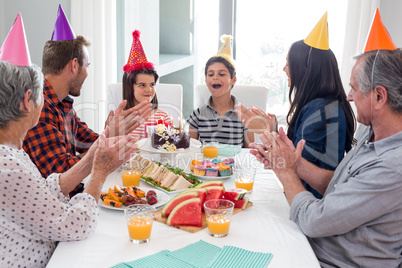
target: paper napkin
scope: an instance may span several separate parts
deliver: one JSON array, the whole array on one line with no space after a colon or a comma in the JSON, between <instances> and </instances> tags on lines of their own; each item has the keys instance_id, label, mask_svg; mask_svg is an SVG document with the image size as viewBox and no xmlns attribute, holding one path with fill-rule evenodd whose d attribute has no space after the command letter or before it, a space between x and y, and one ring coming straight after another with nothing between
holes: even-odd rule
<instances>
[{"instance_id":1,"label":"paper napkin","mask_svg":"<svg viewBox=\"0 0 402 268\"><path fill-rule=\"evenodd\" d=\"M187 263L188 264L198 268L207 268L209 264L214 258L222 249L219 247L201 240L194 243L177 250L176 250L166 254L170 256L178 259Z\"/></svg>"},{"instance_id":2,"label":"paper napkin","mask_svg":"<svg viewBox=\"0 0 402 268\"><path fill-rule=\"evenodd\" d=\"M211 262L208 267L212 268L239 267L246 268L251 267L249 268L260 267L266 267L269 263L273 255L270 253L266 253L256 252L250 251L232 246L224 246L223 248Z\"/></svg>"},{"instance_id":3,"label":"paper napkin","mask_svg":"<svg viewBox=\"0 0 402 268\"><path fill-rule=\"evenodd\" d=\"M168 250L163 250L161 252L141 258L131 262L121 263L113 267L114 268L136 268L140 267L155 268L178 268L176 267L185 268L192 268L194 267L190 265L175 258L169 256L166 254L170 251Z\"/></svg>"}]
</instances>

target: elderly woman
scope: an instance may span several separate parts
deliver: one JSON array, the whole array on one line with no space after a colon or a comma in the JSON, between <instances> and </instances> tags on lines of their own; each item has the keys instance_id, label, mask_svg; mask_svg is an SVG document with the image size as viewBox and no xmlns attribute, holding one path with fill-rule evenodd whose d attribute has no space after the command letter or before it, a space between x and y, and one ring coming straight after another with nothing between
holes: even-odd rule
<instances>
[{"instance_id":1,"label":"elderly woman","mask_svg":"<svg viewBox=\"0 0 402 268\"><path fill-rule=\"evenodd\" d=\"M135 149L136 139L132 136L123 136L106 140L107 129L92 146L85 157L66 172L61 174L51 174L47 179L43 179L37 168L31 161L28 155L21 149L24 138L28 130L35 126L38 120L43 104L42 83L43 79L40 69L34 66L21 67L12 65L0 60L0 222L0 267L22 266L33 267L44 267L53 253L57 241L64 241L83 240L94 231L98 215L97 204L102 186L107 176L128 159ZM68 195L87 175L90 175L84 192L69 199Z\"/></svg>"}]
</instances>

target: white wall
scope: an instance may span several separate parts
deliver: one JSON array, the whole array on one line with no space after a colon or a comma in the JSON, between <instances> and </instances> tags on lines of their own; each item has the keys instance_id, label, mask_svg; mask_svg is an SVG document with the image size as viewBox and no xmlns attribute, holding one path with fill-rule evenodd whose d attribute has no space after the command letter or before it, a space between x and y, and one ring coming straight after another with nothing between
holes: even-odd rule
<instances>
[{"instance_id":1,"label":"white wall","mask_svg":"<svg viewBox=\"0 0 402 268\"><path fill-rule=\"evenodd\" d=\"M32 62L37 65L41 66L42 60L42 55L43 47L46 41L51 39L55 21L57 16L58 6L60 2L67 17L70 18L70 0L60 0L56 1L52 0L28 1L24 0L0 0L0 41L2 44L12 26L17 15L20 12L22 16L29 48Z\"/></svg>"},{"instance_id":2,"label":"white wall","mask_svg":"<svg viewBox=\"0 0 402 268\"><path fill-rule=\"evenodd\" d=\"M387 29L396 46L400 48L402 47L402 22L401 18L402 8L402 0L384 0L380 2L380 13L383 23Z\"/></svg>"}]
</instances>

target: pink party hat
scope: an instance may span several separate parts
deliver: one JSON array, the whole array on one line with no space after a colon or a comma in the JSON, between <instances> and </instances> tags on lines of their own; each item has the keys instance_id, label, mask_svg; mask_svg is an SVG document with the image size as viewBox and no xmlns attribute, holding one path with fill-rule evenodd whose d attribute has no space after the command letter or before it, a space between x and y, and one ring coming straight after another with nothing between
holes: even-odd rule
<instances>
[{"instance_id":1,"label":"pink party hat","mask_svg":"<svg viewBox=\"0 0 402 268\"><path fill-rule=\"evenodd\" d=\"M71 27L69 22L65 15L65 14L60 4L59 3L59 7L57 17L55 24L54 29L52 36L51 41L56 41L69 40L76 39L74 32Z\"/></svg>"},{"instance_id":2,"label":"pink party hat","mask_svg":"<svg viewBox=\"0 0 402 268\"><path fill-rule=\"evenodd\" d=\"M30 55L27 42L22 18L20 13L18 13L17 17L5 40L0 49L0 60L6 61L14 65L21 66L30 66L31 62Z\"/></svg>"}]
</instances>

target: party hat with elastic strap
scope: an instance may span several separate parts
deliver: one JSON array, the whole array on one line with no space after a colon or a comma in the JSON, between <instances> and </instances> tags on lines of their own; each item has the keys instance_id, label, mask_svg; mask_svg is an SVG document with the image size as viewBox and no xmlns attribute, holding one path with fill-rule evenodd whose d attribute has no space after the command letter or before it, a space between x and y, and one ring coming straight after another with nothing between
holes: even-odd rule
<instances>
[{"instance_id":1,"label":"party hat with elastic strap","mask_svg":"<svg viewBox=\"0 0 402 268\"><path fill-rule=\"evenodd\" d=\"M304 43L314 48L320 49L323 50L329 50L328 32L327 13L326 11L325 13L310 33L304 40Z\"/></svg>"},{"instance_id":2,"label":"party hat with elastic strap","mask_svg":"<svg viewBox=\"0 0 402 268\"><path fill-rule=\"evenodd\" d=\"M69 22L65 15L65 14L60 4L59 3L59 7L57 16L52 36L51 41L55 41L70 40L76 39L74 32L71 27Z\"/></svg>"},{"instance_id":3,"label":"party hat with elastic strap","mask_svg":"<svg viewBox=\"0 0 402 268\"><path fill-rule=\"evenodd\" d=\"M364 53L371 51L380 50L393 50L397 49L396 45L395 45L390 36L387 30L383 24L380 16L378 8L377 8L375 13L365 45L363 52Z\"/></svg>"},{"instance_id":4,"label":"party hat with elastic strap","mask_svg":"<svg viewBox=\"0 0 402 268\"><path fill-rule=\"evenodd\" d=\"M14 65L21 66L31 66L31 60L25 33L24 28L22 17L20 13L18 13L17 17L5 40L0 49L0 60L6 61Z\"/></svg>"},{"instance_id":5,"label":"party hat with elastic strap","mask_svg":"<svg viewBox=\"0 0 402 268\"><path fill-rule=\"evenodd\" d=\"M139 37L140 39L140 33L137 29L132 33L133 37L133 41L128 61L126 65L124 65L123 70L127 73L128 73L143 69L154 69L154 67L153 63L149 62L148 61L141 43Z\"/></svg>"},{"instance_id":6,"label":"party hat with elastic strap","mask_svg":"<svg viewBox=\"0 0 402 268\"><path fill-rule=\"evenodd\" d=\"M232 55L232 36L230 35L222 35L220 39L223 44L221 45L216 56L224 57L222 58L226 59L235 69L234 61Z\"/></svg>"}]
</instances>

